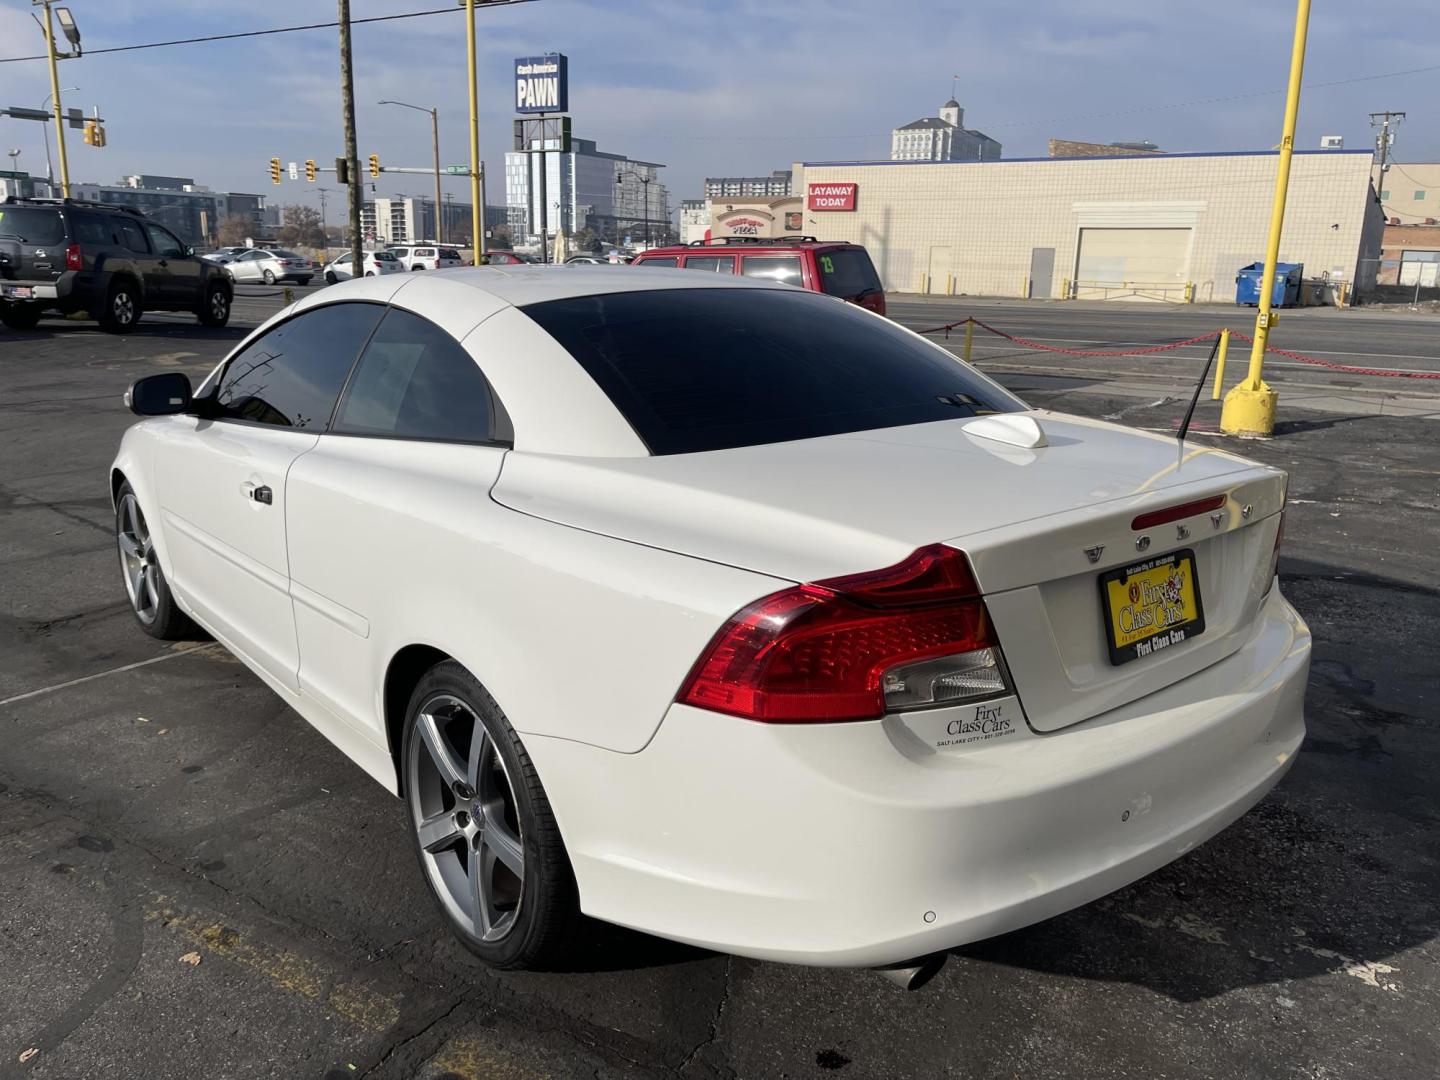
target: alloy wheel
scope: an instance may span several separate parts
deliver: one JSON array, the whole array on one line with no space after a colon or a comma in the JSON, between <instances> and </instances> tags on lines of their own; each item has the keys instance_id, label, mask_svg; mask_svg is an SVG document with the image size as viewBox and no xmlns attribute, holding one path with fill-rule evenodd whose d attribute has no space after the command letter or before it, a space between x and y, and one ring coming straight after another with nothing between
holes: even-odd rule
<instances>
[{"instance_id":1,"label":"alloy wheel","mask_svg":"<svg viewBox=\"0 0 1440 1080\"><path fill-rule=\"evenodd\" d=\"M157 616L160 601L158 561L143 513L133 493L127 493L121 499L118 519L117 538L123 575L132 608L142 623L150 625Z\"/></svg>"},{"instance_id":2,"label":"alloy wheel","mask_svg":"<svg viewBox=\"0 0 1440 1080\"><path fill-rule=\"evenodd\" d=\"M225 319L228 314L229 302L224 293L217 289L212 292L210 300L210 313L213 319L220 321Z\"/></svg>"},{"instance_id":3,"label":"alloy wheel","mask_svg":"<svg viewBox=\"0 0 1440 1080\"><path fill-rule=\"evenodd\" d=\"M112 312L116 323L122 326L127 326L134 320L135 308L134 299L128 291L122 289L116 293L112 301Z\"/></svg>"},{"instance_id":4,"label":"alloy wheel","mask_svg":"<svg viewBox=\"0 0 1440 1080\"><path fill-rule=\"evenodd\" d=\"M507 936L514 927L523 900L525 860L518 802L503 759L483 722L465 702L450 694L436 694L419 708L407 766L407 791L424 867L438 896L452 919L480 941L495 942Z\"/></svg>"}]
</instances>

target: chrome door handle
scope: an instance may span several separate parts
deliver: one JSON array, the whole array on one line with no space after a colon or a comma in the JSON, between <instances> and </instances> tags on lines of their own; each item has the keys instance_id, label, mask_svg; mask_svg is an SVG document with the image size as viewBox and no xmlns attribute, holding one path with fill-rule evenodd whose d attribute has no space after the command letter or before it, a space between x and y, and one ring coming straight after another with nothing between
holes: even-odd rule
<instances>
[{"instance_id":1,"label":"chrome door handle","mask_svg":"<svg viewBox=\"0 0 1440 1080\"><path fill-rule=\"evenodd\" d=\"M271 487L264 485L256 485L250 482L242 484L242 490L247 497L255 502L267 505L273 505L273 493Z\"/></svg>"}]
</instances>

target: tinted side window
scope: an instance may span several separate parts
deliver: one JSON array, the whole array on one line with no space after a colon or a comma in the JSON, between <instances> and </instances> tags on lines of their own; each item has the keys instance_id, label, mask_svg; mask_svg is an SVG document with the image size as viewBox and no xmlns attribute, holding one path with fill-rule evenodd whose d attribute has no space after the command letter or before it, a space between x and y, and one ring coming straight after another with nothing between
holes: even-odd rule
<instances>
[{"instance_id":1,"label":"tinted side window","mask_svg":"<svg viewBox=\"0 0 1440 1080\"><path fill-rule=\"evenodd\" d=\"M663 257L659 258L641 260L637 265L648 268L676 268L680 265L677 257Z\"/></svg>"},{"instance_id":2,"label":"tinted side window","mask_svg":"<svg viewBox=\"0 0 1440 1080\"><path fill-rule=\"evenodd\" d=\"M742 261L742 275L774 280L796 285L802 284L802 271L799 256L745 256Z\"/></svg>"},{"instance_id":3,"label":"tinted side window","mask_svg":"<svg viewBox=\"0 0 1440 1080\"><path fill-rule=\"evenodd\" d=\"M684 268L688 269L729 274L734 274L734 256L695 256L687 256Z\"/></svg>"},{"instance_id":4,"label":"tinted side window","mask_svg":"<svg viewBox=\"0 0 1440 1080\"><path fill-rule=\"evenodd\" d=\"M525 306L522 311L556 339L598 384L654 454L689 453L960 418L1024 408L1016 398L948 353L887 321L822 295L802 290L697 288L630 292L553 301Z\"/></svg>"},{"instance_id":5,"label":"tinted side window","mask_svg":"<svg viewBox=\"0 0 1440 1080\"><path fill-rule=\"evenodd\" d=\"M113 219L116 231L123 246L133 252L140 253L146 253L150 250L142 229L137 221L124 217L118 217Z\"/></svg>"},{"instance_id":6,"label":"tinted side window","mask_svg":"<svg viewBox=\"0 0 1440 1080\"><path fill-rule=\"evenodd\" d=\"M213 407L216 417L323 431L352 364L385 310L380 304L339 303L305 312L272 329L231 359L220 382Z\"/></svg>"},{"instance_id":7,"label":"tinted side window","mask_svg":"<svg viewBox=\"0 0 1440 1080\"><path fill-rule=\"evenodd\" d=\"M341 433L470 442L509 440L508 422L497 423L497 406L487 381L473 359L446 331L411 313L391 308L367 346L337 414L334 430Z\"/></svg>"},{"instance_id":8,"label":"tinted side window","mask_svg":"<svg viewBox=\"0 0 1440 1080\"><path fill-rule=\"evenodd\" d=\"M108 218L97 214L72 210L70 216L73 240L82 244L110 246L119 242Z\"/></svg>"},{"instance_id":9,"label":"tinted side window","mask_svg":"<svg viewBox=\"0 0 1440 1080\"><path fill-rule=\"evenodd\" d=\"M164 257L179 256L183 255L183 247L178 240L161 227L147 223L145 227L155 254Z\"/></svg>"}]
</instances>

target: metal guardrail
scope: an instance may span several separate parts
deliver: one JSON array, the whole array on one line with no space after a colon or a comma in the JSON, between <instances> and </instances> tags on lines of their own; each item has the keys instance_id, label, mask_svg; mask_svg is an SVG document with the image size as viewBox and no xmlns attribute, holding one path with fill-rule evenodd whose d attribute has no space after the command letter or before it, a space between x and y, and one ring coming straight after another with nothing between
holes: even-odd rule
<instances>
[{"instance_id":1,"label":"metal guardrail","mask_svg":"<svg viewBox=\"0 0 1440 1080\"><path fill-rule=\"evenodd\" d=\"M1194 303L1195 285L1191 282L1180 283L1108 282L1099 282L1076 280L1070 281L1066 299L1093 299L1106 300L1126 298L1135 298L1177 304Z\"/></svg>"}]
</instances>

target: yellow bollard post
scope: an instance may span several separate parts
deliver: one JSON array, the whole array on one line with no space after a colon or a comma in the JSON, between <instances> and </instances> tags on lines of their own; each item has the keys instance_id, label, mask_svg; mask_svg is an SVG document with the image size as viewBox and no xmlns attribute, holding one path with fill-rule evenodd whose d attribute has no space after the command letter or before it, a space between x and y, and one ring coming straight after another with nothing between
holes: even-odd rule
<instances>
[{"instance_id":1,"label":"yellow bollard post","mask_svg":"<svg viewBox=\"0 0 1440 1080\"><path fill-rule=\"evenodd\" d=\"M963 351L963 359L967 364L971 363L973 342L974 324L973 319L967 319L965 325L965 329Z\"/></svg>"},{"instance_id":2,"label":"yellow bollard post","mask_svg":"<svg viewBox=\"0 0 1440 1080\"><path fill-rule=\"evenodd\" d=\"M291 287L285 286L283 289L283 303L288 306L294 302L294 295Z\"/></svg>"},{"instance_id":3,"label":"yellow bollard post","mask_svg":"<svg viewBox=\"0 0 1440 1080\"><path fill-rule=\"evenodd\" d=\"M1022 278L1022 285L1020 293L1020 298L1029 298L1029 294L1030 282L1028 276Z\"/></svg>"},{"instance_id":4,"label":"yellow bollard post","mask_svg":"<svg viewBox=\"0 0 1440 1080\"><path fill-rule=\"evenodd\" d=\"M1228 351L1230 332L1226 327L1221 331L1216 360L1216 374L1212 396L1212 400L1220 400Z\"/></svg>"},{"instance_id":5,"label":"yellow bollard post","mask_svg":"<svg viewBox=\"0 0 1440 1080\"><path fill-rule=\"evenodd\" d=\"M1067 278L1062 280L1062 299L1071 299L1071 280Z\"/></svg>"},{"instance_id":6,"label":"yellow bollard post","mask_svg":"<svg viewBox=\"0 0 1440 1080\"><path fill-rule=\"evenodd\" d=\"M1306 46L1310 0L1298 0L1282 139L1280 146L1264 272L1260 282L1259 304L1248 375L1225 396L1220 428L1225 433L1247 437L1267 437L1273 434L1278 394L1263 381L1262 372L1269 332L1277 320L1272 312L1272 302L1292 157Z\"/></svg>"}]
</instances>

